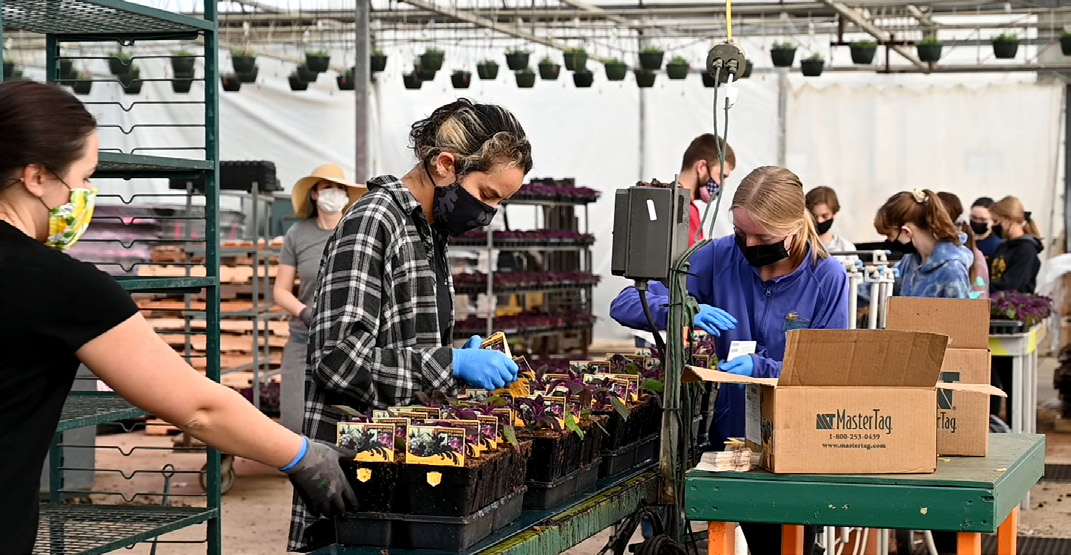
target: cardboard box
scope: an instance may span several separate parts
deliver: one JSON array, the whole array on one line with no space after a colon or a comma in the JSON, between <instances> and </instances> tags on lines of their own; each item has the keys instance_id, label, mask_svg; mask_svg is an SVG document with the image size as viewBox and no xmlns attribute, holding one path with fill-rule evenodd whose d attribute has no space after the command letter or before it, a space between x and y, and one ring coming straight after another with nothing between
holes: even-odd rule
<instances>
[{"instance_id":1,"label":"cardboard box","mask_svg":"<svg viewBox=\"0 0 1071 555\"><path fill-rule=\"evenodd\" d=\"M950 341L941 370L941 381L947 383L990 384L991 355L988 347L989 339L990 304L987 298L974 300L894 297L889 299L886 329L936 333L949 336ZM986 456L988 449L989 427L989 393L941 389L938 393L937 427L938 431L937 449L940 455L957 456Z\"/></svg>"},{"instance_id":2,"label":"cardboard box","mask_svg":"<svg viewBox=\"0 0 1071 555\"><path fill-rule=\"evenodd\" d=\"M752 378L688 366L681 379L685 382L705 381L746 385L746 438L750 448L761 453L761 466L775 473L866 474L911 473L932 473L937 467L937 429L932 425L936 414L938 380L949 340L948 336L932 333L868 330L794 330L787 333L787 348L780 378ZM990 385L941 384L941 388L985 392L994 389Z\"/></svg>"}]
</instances>

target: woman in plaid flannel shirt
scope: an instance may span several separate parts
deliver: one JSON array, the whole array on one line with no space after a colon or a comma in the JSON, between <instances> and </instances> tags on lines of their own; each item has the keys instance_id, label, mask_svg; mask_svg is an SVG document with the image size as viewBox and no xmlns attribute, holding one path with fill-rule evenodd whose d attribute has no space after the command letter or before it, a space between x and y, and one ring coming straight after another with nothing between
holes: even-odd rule
<instances>
[{"instance_id":1,"label":"woman in plaid flannel shirt","mask_svg":"<svg viewBox=\"0 0 1071 555\"><path fill-rule=\"evenodd\" d=\"M409 136L418 162L404 177L380 176L367 182L369 192L351 207L328 242L320 266L308 352L310 376L306 384L305 432L314 438L335 442L336 425L342 415L332 405L346 405L360 410L410 404L418 392L453 392L463 384L492 390L516 381L517 365L501 352L479 349L480 338L474 337L461 349L453 349L453 286L446 255L447 238L490 224L498 205L518 191L532 164L530 145L523 128L511 113L500 107L462 99L439 108L413 125ZM289 542L291 551L308 551L334 542L333 521L310 516L302 500L295 495Z\"/></svg>"}]
</instances>

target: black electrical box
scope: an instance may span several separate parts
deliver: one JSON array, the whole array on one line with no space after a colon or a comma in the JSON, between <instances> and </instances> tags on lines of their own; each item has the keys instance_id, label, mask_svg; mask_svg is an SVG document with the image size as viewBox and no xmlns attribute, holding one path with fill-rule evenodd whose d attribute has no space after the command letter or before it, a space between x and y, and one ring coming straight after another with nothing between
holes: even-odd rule
<instances>
[{"instance_id":1,"label":"black electrical box","mask_svg":"<svg viewBox=\"0 0 1071 555\"><path fill-rule=\"evenodd\" d=\"M640 185L616 191L611 268L611 274L637 280L667 280L672 267L688 247L690 191L677 187L660 187Z\"/></svg>"}]
</instances>

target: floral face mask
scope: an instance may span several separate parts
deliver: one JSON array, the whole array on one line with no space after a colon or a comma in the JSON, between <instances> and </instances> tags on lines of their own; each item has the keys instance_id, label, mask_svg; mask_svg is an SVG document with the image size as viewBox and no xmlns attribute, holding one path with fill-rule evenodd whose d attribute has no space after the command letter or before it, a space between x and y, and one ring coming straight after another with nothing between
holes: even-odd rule
<instances>
[{"instance_id":1,"label":"floral face mask","mask_svg":"<svg viewBox=\"0 0 1071 555\"><path fill-rule=\"evenodd\" d=\"M68 185L70 192L69 202L58 207L50 209L48 238L44 241L46 245L61 251L65 251L72 247L84 234L92 218L94 212L97 189L72 188Z\"/></svg>"}]
</instances>

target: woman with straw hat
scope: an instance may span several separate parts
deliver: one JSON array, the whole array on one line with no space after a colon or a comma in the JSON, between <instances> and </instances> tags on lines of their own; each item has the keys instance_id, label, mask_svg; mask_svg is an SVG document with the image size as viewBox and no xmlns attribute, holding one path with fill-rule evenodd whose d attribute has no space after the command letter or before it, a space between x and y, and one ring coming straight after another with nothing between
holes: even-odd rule
<instances>
[{"instance_id":1,"label":"woman with straw hat","mask_svg":"<svg viewBox=\"0 0 1071 555\"><path fill-rule=\"evenodd\" d=\"M296 432L301 432L304 409L304 386L306 374L306 353L312 313L312 301L316 288L317 275L324 247L348 208L368 190L363 187L347 180L341 167L335 164L324 164L296 183L292 193L292 202L295 214L301 220L292 225L285 235L273 292L275 302L290 315L290 336L283 352L281 394L281 419L284 426ZM298 281L297 295L294 294L295 276Z\"/></svg>"}]
</instances>

